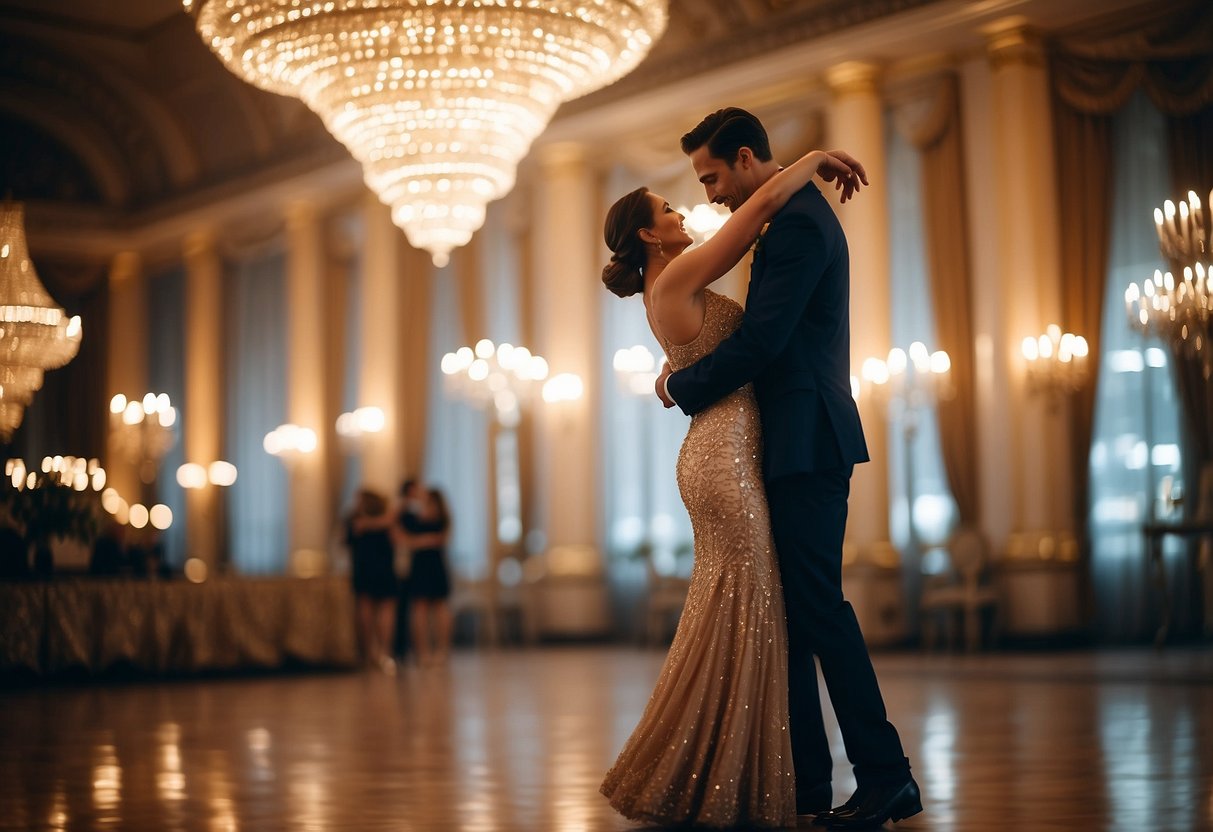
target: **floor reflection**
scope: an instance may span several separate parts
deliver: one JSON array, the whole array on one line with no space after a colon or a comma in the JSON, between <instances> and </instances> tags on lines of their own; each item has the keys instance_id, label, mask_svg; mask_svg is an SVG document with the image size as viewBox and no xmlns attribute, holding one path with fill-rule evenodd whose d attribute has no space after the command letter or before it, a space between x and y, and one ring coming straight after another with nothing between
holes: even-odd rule
<instances>
[{"instance_id":1,"label":"floor reflection","mask_svg":"<svg viewBox=\"0 0 1213 832\"><path fill-rule=\"evenodd\" d=\"M635 828L613 814L596 789L644 706L663 653L609 647L459 654L447 668L404 669L395 679L371 673L267 677L5 691L0 697L0 829L243 830L402 830L406 832L616 831ZM899 654L876 657L890 716L899 729L923 791L927 812L896 827L901 830L1076 829L1213 829L1213 654L1177 650L1162 652L960 657ZM828 722L836 756L835 799L844 800L854 783L835 722Z\"/></svg>"}]
</instances>

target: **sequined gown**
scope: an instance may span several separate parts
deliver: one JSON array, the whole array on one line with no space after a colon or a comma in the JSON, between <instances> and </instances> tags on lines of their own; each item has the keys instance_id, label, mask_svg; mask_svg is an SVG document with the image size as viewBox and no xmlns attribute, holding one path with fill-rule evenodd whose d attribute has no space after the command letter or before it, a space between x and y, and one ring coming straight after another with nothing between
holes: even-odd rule
<instances>
[{"instance_id":1,"label":"sequined gown","mask_svg":"<svg viewBox=\"0 0 1213 832\"><path fill-rule=\"evenodd\" d=\"M693 417L677 462L678 487L693 524L694 562L685 608L655 688L640 721L600 788L613 807L627 818L648 823L710 826L793 826L795 822L794 777L788 727L786 626L783 597L761 473L760 416L749 384ZM705 293L705 320L699 336L687 345L664 344L672 368L681 370L709 353L741 323L742 309L733 300L709 291Z\"/></svg>"}]
</instances>

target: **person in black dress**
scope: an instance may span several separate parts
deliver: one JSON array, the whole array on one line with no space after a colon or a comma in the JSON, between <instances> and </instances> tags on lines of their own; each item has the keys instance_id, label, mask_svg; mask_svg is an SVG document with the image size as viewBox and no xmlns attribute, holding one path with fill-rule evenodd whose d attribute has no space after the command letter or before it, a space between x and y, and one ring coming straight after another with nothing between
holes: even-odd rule
<instances>
[{"instance_id":1,"label":"person in black dress","mask_svg":"<svg viewBox=\"0 0 1213 832\"><path fill-rule=\"evenodd\" d=\"M395 673L395 664L391 654L396 613L397 581L394 569L394 551L390 533L383 523L387 509L387 502L382 496L364 488L356 496L355 507L346 524L347 540L351 553L353 590L356 596L358 622L366 660L388 673Z\"/></svg>"},{"instance_id":2,"label":"person in black dress","mask_svg":"<svg viewBox=\"0 0 1213 832\"><path fill-rule=\"evenodd\" d=\"M449 654L452 631L452 618L449 603L451 589L445 551L450 531L450 516L443 494L438 489L432 488L425 492L418 511L404 510L399 519L404 540L412 551L411 565L408 581L408 592L411 608L411 631L418 662L423 665L444 662Z\"/></svg>"}]
</instances>

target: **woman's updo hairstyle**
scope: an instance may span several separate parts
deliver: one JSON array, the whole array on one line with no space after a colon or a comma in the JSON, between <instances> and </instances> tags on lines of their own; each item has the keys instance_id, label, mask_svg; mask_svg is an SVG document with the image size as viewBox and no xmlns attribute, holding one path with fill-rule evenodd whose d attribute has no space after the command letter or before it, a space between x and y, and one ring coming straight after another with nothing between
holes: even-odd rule
<instances>
[{"instance_id":1,"label":"woman's updo hairstyle","mask_svg":"<svg viewBox=\"0 0 1213 832\"><path fill-rule=\"evenodd\" d=\"M602 270L602 280L607 289L620 297L628 297L643 291L644 281L642 270L647 262L646 246L637 233L640 229L649 227L653 224L652 201L648 198L649 190L645 187L640 187L619 199L609 210L605 221L604 234L605 243L613 253L610 261Z\"/></svg>"}]
</instances>

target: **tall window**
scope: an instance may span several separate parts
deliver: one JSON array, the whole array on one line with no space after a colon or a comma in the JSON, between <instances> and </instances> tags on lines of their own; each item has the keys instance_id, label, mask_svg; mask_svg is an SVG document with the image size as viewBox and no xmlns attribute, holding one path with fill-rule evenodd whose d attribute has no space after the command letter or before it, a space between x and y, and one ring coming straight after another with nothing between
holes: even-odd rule
<instances>
[{"instance_id":1,"label":"tall window","mask_svg":"<svg viewBox=\"0 0 1213 832\"><path fill-rule=\"evenodd\" d=\"M238 468L237 482L227 490L226 513L232 566L242 574L279 574L288 566L288 480L282 461L267 454L263 446L264 436L286 420L286 381L285 258L279 250L250 255L237 262L228 276L226 322L216 322L217 328L226 326L226 385L227 414L225 458ZM195 460L204 464L211 460Z\"/></svg>"},{"instance_id":2,"label":"tall window","mask_svg":"<svg viewBox=\"0 0 1213 832\"><path fill-rule=\"evenodd\" d=\"M641 296L621 299L604 290L600 290L602 346L598 370L602 379L602 442L599 450L602 475L603 511L603 547L618 608L624 614L643 591L647 566L644 558L651 555L654 569L667 573L689 569L691 537L690 521L678 492L675 469L678 452L690 421L677 409L666 410L651 391L635 396L624 389L617 378L612 364L616 351L643 344L658 360L664 353L649 329ZM636 178L617 168L605 187L603 213L614 200L642 184ZM662 194L674 201L672 192ZM603 250L602 262L610 255Z\"/></svg>"},{"instance_id":3,"label":"tall window","mask_svg":"<svg viewBox=\"0 0 1213 832\"><path fill-rule=\"evenodd\" d=\"M906 556L906 572L933 569L932 558L917 562L926 548L944 543L955 521L956 512L943 463L936 410L930 407L890 420L889 453L890 535L894 544ZM891 117L886 119L890 228L890 288L892 345L905 350L915 341L922 341L931 352L938 349L922 218L920 153L894 128ZM910 551L912 540L918 544L919 552Z\"/></svg>"},{"instance_id":4,"label":"tall window","mask_svg":"<svg viewBox=\"0 0 1213 832\"><path fill-rule=\"evenodd\" d=\"M139 396L146 392L167 393L180 417L176 427L176 441L161 461L154 487L155 500L168 506L173 514L172 525L160 535L166 564L180 568L186 557L186 518L184 490L177 484L176 471L185 462L183 438L189 416L189 409L185 400L184 311L184 271L179 267L151 277L148 286L149 299L148 391L122 391L127 395Z\"/></svg>"},{"instance_id":5,"label":"tall window","mask_svg":"<svg viewBox=\"0 0 1213 832\"><path fill-rule=\"evenodd\" d=\"M1105 638L1122 639L1146 636L1154 621L1141 525L1166 510L1157 498L1168 484L1184 483L1180 449L1180 407L1172 379L1169 354L1158 340L1143 338L1128 322L1123 295L1130 282L1139 284L1162 265L1151 210L1170 197L1165 120L1140 91L1116 118L1111 246L1103 315L1102 338L1094 428L1090 460L1092 565L1099 631ZM1181 544L1174 540L1165 552L1172 587L1183 565Z\"/></svg>"},{"instance_id":6,"label":"tall window","mask_svg":"<svg viewBox=\"0 0 1213 832\"><path fill-rule=\"evenodd\" d=\"M487 578L489 561L488 515L488 450L486 413L445 395L439 358L446 353L454 351L467 342L460 316L459 283L447 267L434 275L428 377L425 382L428 386L427 438L423 479L430 486L440 488L446 496L452 515L452 531L448 553L452 570L458 578L475 579Z\"/></svg>"}]
</instances>

